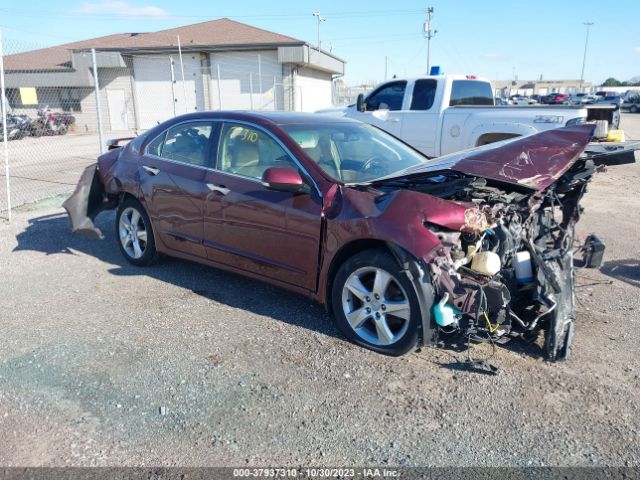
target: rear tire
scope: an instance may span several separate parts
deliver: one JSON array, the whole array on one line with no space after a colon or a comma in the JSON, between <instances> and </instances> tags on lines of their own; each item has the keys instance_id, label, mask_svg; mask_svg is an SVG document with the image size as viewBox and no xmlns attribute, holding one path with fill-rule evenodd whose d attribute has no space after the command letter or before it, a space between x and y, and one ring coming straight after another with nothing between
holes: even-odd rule
<instances>
[{"instance_id":1,"label":"rear tire","mask_svg":"<svg viewBox=\"0 0 640 480\"><path fill-rule=\"evenodd\" d=\"M629 108L629 112L632 113L638 113L639 110L638 107L639 106L633 105Z\"/></svg>"},{"instance_id":2,"label":"rear tire","mask_svg":"<svg viewBox=\"0 0 640 480\"><path fill-rule=\"evenodd\" d=\"M127 261L132 264L138 266L148 266L156 262L159 256L156 249L152 225L146 211L140 202L133 198L127 197L120 205L117 211L115 226L116 238L121 252Z\"/></svg>"},{"instance_id":3,"label":"rear tire","mask_svg":"<svg viewBox=\"0 0 640 480\"><path fill-rule=\"evenodd\" d=\"M337 326L345 336L356 344L385 355L400 356L415 348L419 338L419 328L422 318L420 304L413 284L400 267L394 257L385 251L376 249L363 251L348 259L338 270L333 282L331 295L333 311Z\"/></svg>"}]
</instances>

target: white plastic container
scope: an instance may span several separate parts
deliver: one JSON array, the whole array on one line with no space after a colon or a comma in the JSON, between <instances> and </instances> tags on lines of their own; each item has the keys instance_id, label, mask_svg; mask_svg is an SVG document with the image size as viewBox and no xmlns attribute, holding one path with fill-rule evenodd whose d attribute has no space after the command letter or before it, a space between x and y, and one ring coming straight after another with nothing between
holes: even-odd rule
<instances>
[{"instance_id":1,"label":"white plastic container","mask_svg":"<svg viewBox=\"0 0 640 480\"><path fill-rule=\"evenodd\" d=\"M499 272L501 268L501 262L500 258L496 253L488 251L480 251L482 252L475 253L472 260L471 270L486 275L492 276Z\"/></svg>"},{"instance_id":2,"label":"white plastic container","mask_svg":"<svg viewBox=\"0 0 640 480\"><path fill-rule=\"evenodd\" d=\"M596 123L596 128L594 133L594 137L598 138L598 139L607 137L609 128L608 127L608 121L606 120L597 120Z\"/></svg>"},{"instance_id":3,"label":"white plastic container","mask_svg":"<svg viewBox=\"0 0 640 480\"><path fill-rule=\"evenodd\" d=\"M527 251L521 251L516 253L515 260L515 272L516 280L520 283L528 283L533 281L533 276L531 260L530 253Z\"/></svg>"}]
</instances>

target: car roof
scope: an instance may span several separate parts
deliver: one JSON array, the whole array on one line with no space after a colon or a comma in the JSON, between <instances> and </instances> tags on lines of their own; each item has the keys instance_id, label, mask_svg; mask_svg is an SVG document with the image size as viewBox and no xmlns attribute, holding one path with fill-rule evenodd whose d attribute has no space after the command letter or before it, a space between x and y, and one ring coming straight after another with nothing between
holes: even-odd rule
<instances>
[{"instance_id":1,"label":"car roof","mask_svg":"<svg viewBox=\"0 0 640 480\"><path fill-rule=\"evenodd\" d=\"M222 119L246 121L262 124L269 124L279 126L294 124L345 123L361 123L356 120L344 117L334 115L297 112L267 111L249 111L232 110L228 111L205 111L194 113L185 114L174 118L172 123L183 120L210 119Z\"/></svg>"},{"instance_id":2,"label":"car roof","mask_svg":"<svg viewBox=\"0 0 640 480\"><path fill-rule=\"evenodd\" d=\"M254 111L245 113L271 122L277 125L298 124L338 123L360 123L353 119L334 115L299 112L267 111Z\"/></svg>"}]
</instances>

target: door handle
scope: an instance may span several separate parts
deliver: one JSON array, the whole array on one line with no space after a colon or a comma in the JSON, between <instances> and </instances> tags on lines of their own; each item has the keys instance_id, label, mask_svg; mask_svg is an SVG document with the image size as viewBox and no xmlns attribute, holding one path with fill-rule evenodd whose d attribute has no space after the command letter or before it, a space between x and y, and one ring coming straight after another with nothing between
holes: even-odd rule
<instances>
[{"instance_id":1,"label":"door handle","mask_svg":"<svg viewBox=\"0 0 640 480\"><path fill-rule=\"evenodd\" d=\"M160 170L156 168L148 166L144 166L144 164L142 167L144 171L153 176L155 176L159 174L160 172Z\"/></svg>"},{"instance_id":2,"label":"door handle","mask_svg":"<svg viewBox=\"0 0 640 480\"><path fill-rule=\"evenodd\" d=\"M217 192L223 195L226 195L231 191L223 185L217 185L209 183L207 185L210 191Z\"/></svg>"},{"instance_id":3,"label":"door handle","mask_svg":"<svg viewBox=\"0 0 640 480\"><path fill-rule=\"evenodd\" d=\"M396 123L400 122L400 119L397 117L390 117L392 118L388 118L387 121L391 123Z\"/></svg>"}]
</instances>

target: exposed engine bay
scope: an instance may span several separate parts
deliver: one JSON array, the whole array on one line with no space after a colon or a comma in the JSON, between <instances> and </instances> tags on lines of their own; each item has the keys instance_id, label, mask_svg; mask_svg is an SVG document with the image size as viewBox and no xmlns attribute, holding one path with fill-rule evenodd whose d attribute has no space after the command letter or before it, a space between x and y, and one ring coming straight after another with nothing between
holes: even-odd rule
<instances>
[{"instance_id":1,"label":"exposed engine bay","mask_svg":"<svg viewBox=\"0 0 640 480\"><path fill-rule=\"evenodd\" d=\"M502 343L514 337L530 342L536 340L540 331L544 329L546 358L552 361L569 357L575 317L574 282L574 227L581 214L580 201L596 169L592 160L580 157L559 179L543 190L534 190L477 176L473 176L447 169L407 178L386 181L377 187L389 193L399 187L421 192L466 205L464 225L457 230L445 228L426 219L424 226L439 239L441 245L427 264L435 295L433 314L436 326L433 339L425 338L425 343L441 344L454 341Z\"/></svg>"}]
</instances>

